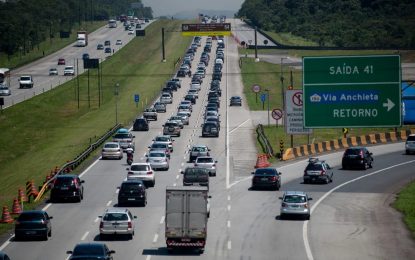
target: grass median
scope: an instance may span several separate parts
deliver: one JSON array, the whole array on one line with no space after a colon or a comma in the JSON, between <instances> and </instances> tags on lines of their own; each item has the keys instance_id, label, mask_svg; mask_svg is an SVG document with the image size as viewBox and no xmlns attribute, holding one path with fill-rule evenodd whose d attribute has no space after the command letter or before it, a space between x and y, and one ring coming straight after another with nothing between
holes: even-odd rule
<instances>
[{"instance_id":1,"label":"grass median","mask_svg":"<svg viewBox=\"0 0 415 260\"><path fill-rule=\"evenodd\" d=\"M407 185L404 189L399 192L398 195L397 199L394 203L393 206L398 210L404 214L404 221L405 223L409 228L412 233L412 237L415 238L415 182L411 182L411 183Z\"/></svg>"},{"instance_id":2,"label":"grass median","mask_svg":"<svg viewBox=\"0 0 415 260\"><path fill-rule=\"evenodd\" d=\"M41 185L47 175L55 166L59 166L72 159L115 124L116 112L116 98L118 98L118 122L129 126L137 114L141 113L145 103L150 103L158 94L162 85L174 72L173 64L185 52L191 41L191 37L183 37L178 32L182 21L172 20L161 20L153 23L146 29L146 37L136 37L123 48L105 61L102 65L103 76L102 99L99 103L96 70L91 70L89 80L89 92L87 87L88 78L86 72L79 77L79 92L76 78L52 90L6 109L0 116L0 131L2 135L0 142L0 179L0 205L11 205L13 198L17 196L17 189L24 186L26 181L33 179L36 185ZM161 27L170 33L165 33L166 57L167 62L161 62L162 57L161 42ZM139 94L141 102L137 108L134 100L134 94ZM119 83L119 96L114 96L115 83ZM0 229L4 230L6 225L0 225ZM79 109L78 106L78 92L79 94Z\"/></svg>"}]
</instances>

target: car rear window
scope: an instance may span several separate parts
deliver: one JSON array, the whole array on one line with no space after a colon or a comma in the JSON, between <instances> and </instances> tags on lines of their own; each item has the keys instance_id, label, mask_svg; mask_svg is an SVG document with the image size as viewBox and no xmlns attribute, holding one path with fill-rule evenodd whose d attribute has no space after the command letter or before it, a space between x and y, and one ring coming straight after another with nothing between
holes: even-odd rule
<instances>
[{"instance_id":1,"label":"car rear window","mask_svg":"<svg viewBox=\"0 0 415 260\"><path fill-rule=\"evenodd\" d=\"M128 219L128 215L124 213L107 213L103 218L104 221L127 221Z\"/></svg>"},{"instance_id":2,"label":"car rear window","mask_svg":"<svg viewBox=\"0 0 415 260\"><path fill-rule=\"evenodd\" d=\"M105 146L103 147L108 148L118 148L119 145L114 143L109 143L111 144L105 144Z\"/></svg>"},{"instance_id":3,"label":"car rear window","mask_svg":"<svg viewBox=\"0 0 415 260\"><path fill-rule=\"evenodd\" d=\"M197 158L197 163L212 163L214 162L212 158Z\"/></svg>"},{"instance_id":4,"label":"car rear window","mask_svg":"<svg viewBox=\"0 0 415 260\"><path fill-rule=\"evenodd\" d=\"M146 171L148 170L148 166L146 165L132 165L131 167L131 171Z\"/></svg>"},{"instance_id":5,"label":"car rear window","mask_svg":"<svg viewBox=\"0 0 415 260\"><path fill-rule=\"evenodd\" d=\"M345 152L346 155L359 155L361 151L360 149L347 149Z\"/></svg>"},{"instance_id":6,"label":"car rear window","mask_svg":"<svg viewBox=\"0 0 415 260\"><path fill-rule=\"evenodd\" d=\"M119 139L123 139L130 138L129 133L119 133L117 134L116 135L115 133L114 138Z\"/></svg>"},{"instance_id":7,"label":"car rear window","mask_svg":"<svg viewBox=\"0 0 415 260\"><path fill-rule=\"evenodd\" d=\"M123 183L121 187L121 190L124 191L140 191L142 189L142 185L137 183Z\"/></svg>"},{"instance_id":8,"label":"car rear window","mask_svg":"<svg viewBox=\"0 0 415 260\"><path fill-rule=\"evenodd\" d=\"M19 79L26 81L27 80L32 80L30 79L32 78L23 76Z\"/></svg>"},{"instance_id":9,"label":"car rear window","mask_svg":"<svg viewBox=\"0 0 415 260\"><path fill-rule=\"evenodd\" d=\"M149 156L150 157L166 157L164 153L158 153L152 152L154 153L150 153Z\"/></svg>"},{"instance_id":10,"label":"car rear window","mask_svg":"<svg viewBox=\"0 0 415 260\"><path fill-rule=\"evenodd\" d=\"M185 175L188 176L195 176L207 174L206 169L198 168L188 168L187 170L186 168Z\"/></svg>"},{"instance_id":11,"label":"car rear window","mask_svg":"<svg viewBox=\"0 0 415 260\"><path fill-rule=\"evenodd\" d=\"M74 180L73 178L69 178L65 177L63 178L57 178L54 183L55 186L69 186L74 184Z\"/></svg>"},{"instance_id":12,"label":"car rear window","mask_svg":"<svg viewBox=\"0 0 415 260\"><path fill-rule=\"evenodd\" d=\"M43 214L41 213L35 212L31 212L29 213L21 213L19 217L18 218L19 221L27 221L39 219L43 219Z\"/></svg>"},{"instance_id":13,"label":"car rear window","mask_svg":"<svg viewBox=\"0 0 415 260\"><path fill-rule=\"evenodd\" d=\"M272 176L276 174L276 170L274 169L270 169L264 168L266 169L258 169L255 171L255 175L260 176Z\"/></svg>"},{"instance_id":14,"label":"car rear window","mask_svg":"<svg viewBox=\"0 0 415 260\"><path fill-rule=\"evenodd\" d=\"M195 147L194 146L193 151L198 152L206 152L207 150L207 148L205 147Z\"/></svg>"},{"instance_id":15,"label":"car rear window","mask_svg":"<svg viewBox=\"0 0 415 260\"><path fill-rule=\"evenodd\" d=\"M74 256L81 255L104 255L103 247L99 246L86 245L84 246L79 246L75 247L75 248L72 255Z\"/></svg>"},{"instance_id":16,"label":"car rear window","mask_svg":"<svg viewBox=\"0 0 415 260\"><path fill-rule=\"evenodd\" d=\"M311 171L320 170L322 169L322 165L320 164L311 163L306 167L306 171Z\"/></svg>"},{"instance_id":17,"label":"car rear window","mask_svg":"<svg viewBox=\"0 0 415 260\"><path fill-rule=\"evenodd\" d=\"M284 197L284 202L291 203L302 203L306 202L306 198L304 196L294 195L288 195Z\"/></svg>"}]
</instances>

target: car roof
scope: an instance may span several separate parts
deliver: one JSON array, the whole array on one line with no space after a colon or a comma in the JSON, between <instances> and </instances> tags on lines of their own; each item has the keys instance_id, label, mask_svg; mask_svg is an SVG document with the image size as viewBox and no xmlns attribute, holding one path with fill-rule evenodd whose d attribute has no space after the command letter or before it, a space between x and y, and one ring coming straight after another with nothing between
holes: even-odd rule
<instances>
[{"instance_id":1,"label":"car roof","mask_svg":"<svg viewBox=\"0 0 415 260\"><path fill-rule=\"evenodd\" d=\"M128 129L124 128L119 128L121 129L118 129L117 133L128 133L129 132Z\"/></svg>"},{"instance_id":2,"label":"car roof","mask_svg":"<svg viewBox=\"0 0 415 260\"><path fill-rule=\"evenodd\" d=\"M303 196L307 196L307 193L303 191L286 191L285 190L284 195L296 195Z\"/></svg>"},{"instance_id":3,"label":"car roof","mask_svg":"<svg viewBox=\"0 0 415 260\"><path fill-rule=\"evenodd\" d=\"M131 166L136 165L149 165L149 163L132 163Z\"/></svg>"},{"instance_id":4,"label":"car roof","mask_svg":"<svg viewBox=\"0 0 415 260\"><path fill-rule=\"evenodd\" d=\"M111 207L113 208L109 208L105 210L105 213L127 213L128 211L128 209L124 208L119 208Z\"/></svg>"},{"instance_id":5,"label":"car roof","mask_svg":"<svg viewBox=\"0 0 415 260\"><path fill-rule=\"evenodd\" d=\"M103 145L111 144L115 144L119 145L119 143L117 142L107 142Z\"/></svg>"}]
</instances>

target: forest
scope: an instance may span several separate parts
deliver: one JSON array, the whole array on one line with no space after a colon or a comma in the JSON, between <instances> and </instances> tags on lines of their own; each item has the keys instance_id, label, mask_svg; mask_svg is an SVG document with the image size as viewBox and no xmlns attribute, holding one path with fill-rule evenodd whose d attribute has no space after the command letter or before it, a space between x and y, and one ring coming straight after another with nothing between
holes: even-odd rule
<instances>
[{"instance_id":1,"label":"forest","mask_svg":"<svg viewBox=\"0 0 415 260\"><path fill-rule=\"evenodd\" d=\"M102 20L106 20L111 17L115 17L128 11L132 2L141 2L137 0L41 0L14 0L0 3L0 52L4 52L11 55L20 50L24 52L34 48L40 42L48 38L59 37L59 32L63 31L69 32L73 29L78 29L82 22ZM134 10L136 16L141 17L152 18L152 11L151 7L143 7Z\"/></svg>"},{"instance_id":2,"label":"forest","mask_svg":"<svg viewBox=\"0 0 415 260\"><path fill-rule=\"evenodd\" d=\"M411 49L415 48L415 0L410 0L245 0L236 16L242 18L248 19L255 25L263 30L281 33L290 33L313 41L322 46L355 47Z\"/></svg>"}]
</instances>

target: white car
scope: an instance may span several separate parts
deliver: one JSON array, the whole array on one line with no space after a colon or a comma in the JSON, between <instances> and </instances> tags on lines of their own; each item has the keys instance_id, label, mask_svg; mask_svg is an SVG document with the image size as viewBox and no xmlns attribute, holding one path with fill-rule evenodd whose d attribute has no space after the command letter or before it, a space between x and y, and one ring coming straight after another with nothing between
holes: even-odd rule
<instances>
[{"instance_id":1,"label":"white car","mask_svg":"<svg viewBox=\"0 0 415 260\"><path fill-rule=\"evenodd\" d=\"M117 40L116 43L116 45L122 45L122 41L121 40Z\"/></svg>"},{"instance_id":2,"label":"white car","mask_svg":"<svg viewBox=\"0 0 415 260\"><path fill-rule=\"evenodd\" d=\"M138 218L132 215L128 209L122 208L111 208L106 210L102 216L98 217L102 219L99 226L100 236L102 239L106 235L128 235L131 240L134 236L135 230L134 219Z\"/></svg>"},{"instance_id":3,"label":"white car","mask_svg":"<svg viewBox=\"0 0 415 260\"><path fill-rule=\"evenodd\" d=\"M132 28L130 28L128 34L129 35L134 35L134 29Z\"/></svg>"},{"instance_id":4,"label":"white car","mask_svg":"<svg viewBox=\"0 0 415 260\"><path fill-rule=\"evenodd\" d=\"M154 187L155 183L155 177L154 172L150 164L148 163L132 163L130 168L127 168L128 173L127 175L127 179L135 179L142 180L145 185L148 186Z\"/></svg>"},{"instance_id":5,"label":"white car","mask_svg":"<svg viewBox=\"0 0 415 260\"><path fill-rule=\"evenodd\" d=\"M184 125L189 125L189 118L187 113L183 112L178 112L177 115L178 116L182 118L182 121Z\"/></svg>"},{"instance_id":6,"label":"white car","mask_svg":"<svg viewBox=\"0 0 415 260\"><path fill-rule=\"evenodd\" d=\"M179 116L172 116L167 120L170 121L174 121L178 123L181 129L185 128L184 127L184 123L181 117Z\"/></svg>"},{"instance_id":7,"label":"white car","mask_svg":"<svg viewBox=\"0 0 415 260\"><path fill-rule=\"evenodd\" d=\"M147 159L147 161L154 170L159 169L164 170L168 170L169 168L169 160L165 152L161 151L153 151L151 152L150 152L146 155Z\"/></svg>"},{"instance_id":8,"label":"white car","mask_svg":"<svg viewBox=\"0 0 415 260\"><path fill-rule=\"evenodd\" d=\"M189 89L188 92L188 94L195 95L197 100L198 98L198 90L194 89Z\"/></svg>"},{"instance_id":9,"label":"white car","mask_svg":"<svg viewBox=\"0 0 415 260\"><path fill-rule=\"evenodd\" d=\"M190 87L190 90L194 89L198 91L202 90L201 89L201 84L196 83L192 83Z\"/></svg>"},{"instance_id":10,"label":"white car","mask_svg":"<svg viewBox=\"0 0 415 260\"><path fill-rule=\"evenodd\" d=\"M209 175L212 176L216 176L216 165L217 161L215 161L212 157L208 156L200 156L196 158L194 165L195 167L208 169L209 171Z\"/></svg>"},{"instance_id":11,"label":"white car","mask_svg":"<svg viewBox=\"0 0 415 260\"><path fill-rule=\"evenodd\" d=\"M11 91L6 85L2 84L0 84L0 96L7 96L11 95Z\"/></svg>"},{"instance_id":12,"label":"white car","mask_svg":"<svg viewBox=\"0 0 415 260\"><path fill-rule=\"evenodd\" d=\"M174 101L172 101L172 96L168 93L162 93L161 97L160 98L160 103L169 104L170 104Z\"/></svg>"},{"instance_id":13,"label":"white car","mask_svg":"<svg viewBox=\"0 0 415 260\"><path fill-rule=\"evenodd\" d=\"M157 136L151 141L159 143L164 143L168 144L168 146L170 150L170 152L173 152L174 148L173 150L173 144L174 140L170 137L172 136L166 135L159 135Z\"/></svg>"},{"instance_id":14,"label":"white car","mask_svg":"<svg viewBox=\"0 0 415 260\"><path fill-rule=\"evenodd\" d=\"M64 69L64 76L73 76L75 75L75 71L74 66L66 66Z\"/></svg>"}]
</instances>

